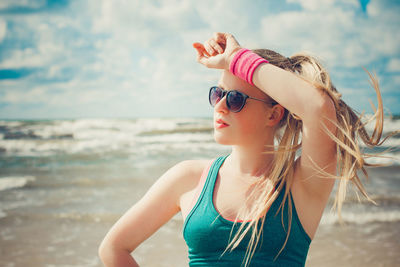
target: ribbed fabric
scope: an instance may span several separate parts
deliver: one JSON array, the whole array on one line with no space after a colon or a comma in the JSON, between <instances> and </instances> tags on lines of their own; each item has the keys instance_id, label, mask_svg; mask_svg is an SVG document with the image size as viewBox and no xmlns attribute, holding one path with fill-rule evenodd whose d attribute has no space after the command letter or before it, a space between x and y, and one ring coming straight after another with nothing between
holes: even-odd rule
<instances>
[{"instance_id":1,"label":"ribbed fabric","mask_svg":"<svg viewBox=\"0 0 400 267\"><path fill-rule=\"evenodd\" d=\"M227 156L216 158L211 166L203 189L195 205L184 222L183 233L184 238L188 246L189 258L189 266L225 266L230 267L241 266L244 259L246 250L250 235L246 236L235 250L222 254L229 242L230 235L234 223L220 216L213 203L213 195L215 183L220 167ZM290 201L292 201L292 218L291 229L288 241L284 249L275 261L273 260L283 245L287 234L282 225L282 210L277 215L276 213L283 199L284 191L283 189L272 205L267 213L262 237L249 266L253 267L264 266L304 266L311 240L303 228L296 212L293 200L290 193ZM286 200L283 212L283 221L287 230L288 213L287 215L288 203ZM233 237L240 225L239 222L233 229L232 235Z\"/></svg>"},{"instance_id":2,"label":"ribbed fabric","mask_svg":"<svg viewBox=\"0 0 400 267\"><path fill-rule=\"evenodd\" d=\"M231 73L240 78L244 80L249 84L254 85L253 81L253 76L256 69L260 64L265 63L269 63L267 60L255 53L248 49L242 48L235 54L230 64L229 69Z\"/></svg>"}]
</instances>

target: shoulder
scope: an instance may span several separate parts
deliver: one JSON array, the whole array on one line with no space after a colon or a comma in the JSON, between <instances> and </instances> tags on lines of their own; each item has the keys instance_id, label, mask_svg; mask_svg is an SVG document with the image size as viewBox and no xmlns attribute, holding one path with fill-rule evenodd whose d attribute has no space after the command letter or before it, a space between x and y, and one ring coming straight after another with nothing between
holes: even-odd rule
<instances>
[{"instance_id":1,"label":"shoulder","mask_svg":"<svg viewBox=\"0 0 400 267\"><path fill-rule=\"evenodd\" d=\"M156 183L165 187L166 186L171 189L178 194L181 194L193 189L197 185L200 180L202 173L206 167L210 164L212 160L186 160L176 164L169 169L158 179Z\"/></svg>"},{"instance_id":2,"label":"shoulder","mask_svg":"<svg viewBox=\"0 0 400 267\"><path fill-rule=\"evenodd\" d=\"M163 203L164 205L168 205L178 207L182 195L194 189L198 185L203 170L210 161L204 160L186 160L176 164L169 169L153 184L141 200L144 203Z\"/></svg>"},{"instance_id":3,"label":"shoulder","mask_svg":"<svg viewBox=\"0 0 400 267\"><path fill-rule=\"evenodd\" d=\"M179 173L176 177L177 180L174 183L179 191L177 194L177 203L182 213L184 220L194 205L194 199L198 196L205 181L202 174L209 167L213 160L188 160L179 163L172 168L175 171Z\"/></svg>"},{"instance_id":4,"label":"shoulder","mask_svg":"<svg viewBox=\"0 0 400 267\"><path fill-rule=\"evenodd\" d=\"M191 198L192 195L201 181L202 174L204 170L211 162L211 160L186 160L181 162L180 162L173 166L155 183L160 185L158 186L163 188L168 197L173 198L177 206L181 207L182 199L184 202Z\"/></svg>"},{"instance_id":5,"label":"shoulder","mask_svg":"<svg viewBox=\"0 0 400 267\"><path fill-rule=\"evenodd\" d=\"M211 163L212 159L206 160L186 160L178 163L169 169L165 174L167 176L175 182L179 184L182 189L186 189L190 190L190 187L196 186L199 181L202 174L205 168Z\"/></svg>"}]
</instances>

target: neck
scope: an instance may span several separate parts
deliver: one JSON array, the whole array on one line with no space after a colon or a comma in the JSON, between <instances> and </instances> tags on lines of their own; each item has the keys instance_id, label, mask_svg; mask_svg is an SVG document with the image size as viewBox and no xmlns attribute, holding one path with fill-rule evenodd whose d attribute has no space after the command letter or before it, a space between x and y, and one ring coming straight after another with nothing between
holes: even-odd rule
<instances>
[{"instance_id":1,"label":"neck","mask_svg":"<svg viewBox=\"0 0 400 267\"><path fill-rule=\"evenodd\" d=\"M274 157L274 153L264 153L267 152L272 152L273 148L272 143L267 146L258 146L254 147L244 146L233 146L231 155L227 159L227 160L232 171L244 177L249 176L259 176L264 174L268 172L271 166Z\"/></svg>"}]
</instances>

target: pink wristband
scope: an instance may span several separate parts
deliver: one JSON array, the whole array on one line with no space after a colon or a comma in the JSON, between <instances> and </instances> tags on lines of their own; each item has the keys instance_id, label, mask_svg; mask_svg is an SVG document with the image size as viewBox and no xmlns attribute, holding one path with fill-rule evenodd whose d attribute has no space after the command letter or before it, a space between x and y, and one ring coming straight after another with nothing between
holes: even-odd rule
<instances>
[{"instance_id":1,"label":"pink wristband","mask_svg":"<svg viewBox=\"0 0 400 267\"><path fill-rule=\"evenodd\" d=\"M265 63L269 63L268 61L250 50L245 48L241 48L235 55L230 64L229 69L231 73L247 82L252 85L254 85L252 81L253 75L256 69L260 64Z\"/></svg>"}]
</instances>

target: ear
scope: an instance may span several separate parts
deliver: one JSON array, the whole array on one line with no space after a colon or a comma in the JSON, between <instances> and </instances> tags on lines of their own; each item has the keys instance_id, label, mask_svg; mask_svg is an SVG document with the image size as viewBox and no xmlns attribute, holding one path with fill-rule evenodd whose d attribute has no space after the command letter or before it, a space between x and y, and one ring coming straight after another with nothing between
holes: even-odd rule
<instances>
[{"instance_id":1,"label":"ear","mask_svg":"<svg viewBox=\"0 0 400 267\"><path fill-rule=\"evenodd\" d=\"M285 111L285 109L279 104L275 104L271 109L268 115L268 118L267 125L272 127L277 125L280 122L284 115Z\"/></svg>"}]
</instances>

